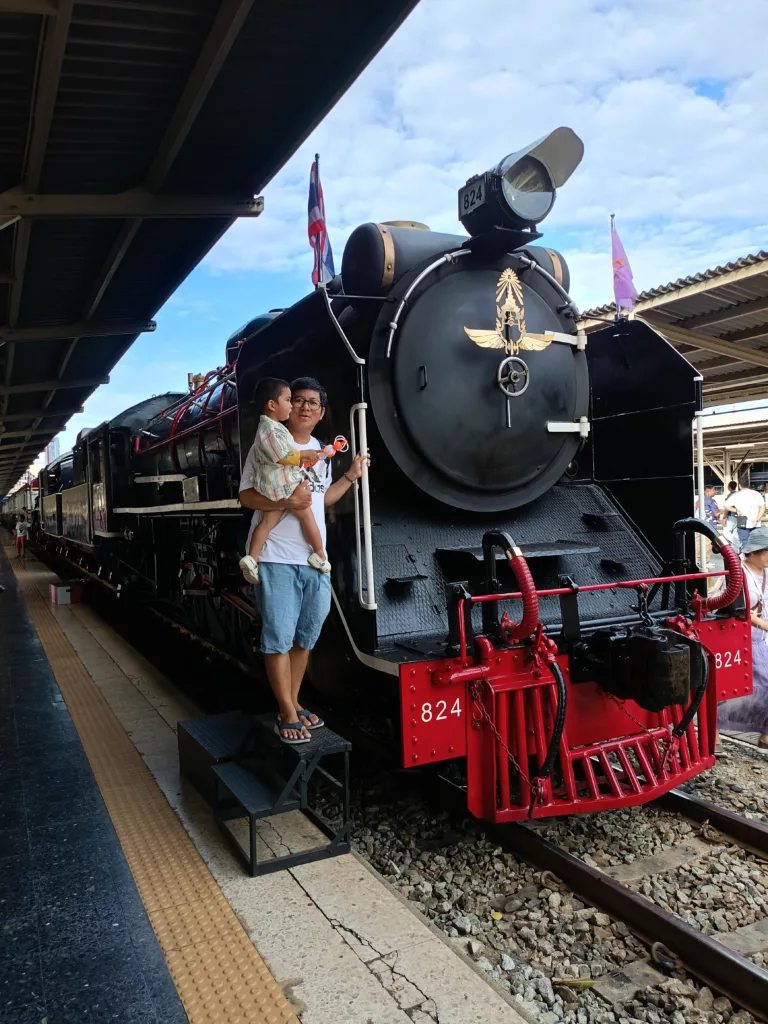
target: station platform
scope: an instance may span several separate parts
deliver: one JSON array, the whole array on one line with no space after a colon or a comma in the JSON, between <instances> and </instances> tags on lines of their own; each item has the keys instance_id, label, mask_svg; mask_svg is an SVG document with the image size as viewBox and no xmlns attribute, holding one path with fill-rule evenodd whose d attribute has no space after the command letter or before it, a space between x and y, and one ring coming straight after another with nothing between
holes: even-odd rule
<instances>
[{"instance_id":1,"label":"station platform","mask_svg":"<svg viewBox=\"0 0 768 1024\"><path fill-rule=\"evenodd\" d=\"M57 578L31 555L23 565L6 546L0 558L0 732L0 1024L76 1024L107 1021L129 1024L242 1024L246 1022L322 1024L518 1024L524 1020L508 995L490 982L424 918L410 907L354 853L251 878L225 843L203 798L178 774L176 724L202 712L86 605L53 606L47 599L47 586ZM298 852L317 845L320 833L299 811L259 821L260 858Z\"/></svg>"}]
</instances>

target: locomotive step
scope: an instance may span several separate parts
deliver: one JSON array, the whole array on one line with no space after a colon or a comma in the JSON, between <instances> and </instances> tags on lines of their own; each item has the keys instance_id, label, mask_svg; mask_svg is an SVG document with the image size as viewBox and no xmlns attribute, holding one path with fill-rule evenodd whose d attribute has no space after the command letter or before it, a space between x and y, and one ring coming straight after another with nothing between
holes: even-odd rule
<instances>
[{"instance_id":1,"label":"locomotive step","mask_svg":"<svg viewBox=\"0 0 768 1024\"><path fill-rule=\"evenodd\" d=\"M613 519L619 519L619 514L616 512L583 512L581 518L587 525L596 529L611 530Z\"/></svg>"},{"instance_id":2,"label":"locomotive step","mask_svg":"<svg viewBox=\"0 0 768 1024\"><path fill-rule=\"evenodd\" d=\"M195 787L212 807L215 798L214 781L210 769L215 765L233 760L253 728L253 718L238 711L185 720L178 723L177 739L180 773Z\"/></svg>"},{"instance_id":3,"label":"locomotive step","mask_svg":"<svg viewBox=\"0 0 768 1024\"><path fill-rule=\"evenodd\" d=\"M316 761L328 755L347 753L353 748L351 742L333 731L327 726L311 731L311 742L298 745L284 744L274 732L276 720L275 714L265 714L251 717L253 728L246 746L241 749L241 753L252 754L262 751L278 752L290 758L294 758L298 761Z\"/></svg>"},{"instance_id":4,"label":"locomotive step","mask_svg":"<svg viewBox=\"0 0 768 1024\"><path fill-rule=\"evenodd\" d=\"M276 807L281 795L278 789L270 785L263 779L244 766L230 761L212 767L213 774L249 817L256 819L291 810L299 809L301 802L298 795L290 796L284 799L278 809ZM222 818L229 819L242 816L238 811L226 811L222 809L219 813Z\"/></svg>"},{"instance_id":5,"label":"locomotive step","mask_svg":"<svg viewBox=\"0 0 768 1024\"><path fill-rule=\"evenodd\" d=\"M274 731L275 714L249 717L249 730L236 755L237 760L213 765L210 770L213 783L214 817L226 840L248 868L252 876L349 852L350 775L349 770L350 742L326 727L313 731L311 742L298 746L290 746L282 743ZM258 863L256 823L260 818L299 809L329 840L328 844ZM309 784L316 773L338 792L342 825L334 827L311 808ZM249 819L249 839L247 848L238 841L226 823L242 816ZM333 774L326 765L325 759L331 757L341 764L341 771Z\"/></svg>"}]
</instances>

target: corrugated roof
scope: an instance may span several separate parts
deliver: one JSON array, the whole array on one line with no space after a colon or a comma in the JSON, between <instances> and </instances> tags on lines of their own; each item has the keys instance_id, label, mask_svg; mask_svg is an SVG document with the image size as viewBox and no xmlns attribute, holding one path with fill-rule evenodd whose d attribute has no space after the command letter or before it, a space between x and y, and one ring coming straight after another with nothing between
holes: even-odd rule
<instances>
[{"instance_id":1,"label":"corrugated roof","mask_svg":"<svg viewBox=\"0 0 768 1024\"><path fill-rule=\"evenodd\" d=\"M646 290L638 298L634 313L664 335L702 374L704 381L704 399L707 406L736 403L768 395L768 252L760 250L730 263ZM603 326L604 320L612 318L615 308L614 304L606 304L583 313L581 321L588 331Z\"/></svg>"},{"instance_id":2,"label":"corrugated roof","mask_svg":"<svg viewBox=\"0 0 768 1024\"><path fill-rule=\"evenodd\" d=\"M5 0L0 7L0 423L12 437L0 438L0 491L2 495L110 371L151 317L232 222L233 216L260 192L413 8L418 0L383 0L370 6L355 0L43 0Z\"/></svg>"},{"instance_id":3,"label":"corrugated roof","mask_svg":"<svg viewBox=\"0 0 768 1024\"><path fill-rule=\"evenodd\" d=\"M761 263L768 263L768 252L762 250L755 254L751 254L720 266L710 269L658 286L646 290L638 295L638 305L652 299L667 295L706 281L712 281L725 275ZM581 314L584 320L599 317L610 317L615 311L615 303L608 303L601 306L592 308Z\"/></svg>"}]
</instances>

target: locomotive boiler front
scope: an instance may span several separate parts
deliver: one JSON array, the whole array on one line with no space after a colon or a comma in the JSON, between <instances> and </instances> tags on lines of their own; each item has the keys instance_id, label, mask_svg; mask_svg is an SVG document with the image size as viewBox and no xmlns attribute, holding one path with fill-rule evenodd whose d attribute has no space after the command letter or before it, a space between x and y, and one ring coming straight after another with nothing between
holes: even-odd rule
<instances>
[{"instance_id":1,"label":"locomotive boiler front","mask_svg":"<svg viewBox=\"0 0 768 1024\"><path fill-rule=\"evenodd\" d=\"M426 258L395 284L373 330L369 352L369 387L373 414L382 439L401 471L430 497L448 505L472 511L496 512L525 505L550 489L567 471L586 435L589 391L586 355L563 295L567 282L567 268L561 255L535 246L489 259L487 252L464 245ZM395 237L415 229L390 228Z\"/></svg>"}]
</instances>

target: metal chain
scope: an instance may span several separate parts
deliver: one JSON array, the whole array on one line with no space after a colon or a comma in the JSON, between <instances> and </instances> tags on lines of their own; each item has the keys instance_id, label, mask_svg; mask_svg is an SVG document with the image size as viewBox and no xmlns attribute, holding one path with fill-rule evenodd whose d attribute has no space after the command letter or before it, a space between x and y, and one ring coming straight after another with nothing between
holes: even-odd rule
<instances>
[{"instance_id":1,"label":"metal chain","mask_svg":"<svg viewBox=\"0 0 768 1024\"><path fill-rule=\"evenodd\" d=\"M644 725L630 712L626 709L624 702L620 701L615 695L607 691L604 691L611 701L612 700L633 722L636 725L651 738L653 738L648 727Z\"/></svg>"},{"instance_id":2,"label":"metal chain","mask_svg":"<svg viewBox=\"0 0 768 1024\"><path fill-rule=\"evenodd\" d=\"M529 777L525 773L502 737L481 699L478 692L479 687L475 687L475 693L473 696L473 701L475 705L479 710L481 714L481 719L487 722L497 741L505 752L508 758L519 775L527 784L533 793L536 788ZM487 682L485 679L479 682Z\"/></svg>"},{"instance_id":3,"label":"metal chain","mask_svg":"<svg viewBox=\"0 0 768 1024\"><path fill-rule=\"evenodd\" d=\"M659 741L661 749L659 752L662 759L661 764L662 770L666 770L666 766L669 759L673 756L677 749L676 737L661 737ZM621 701L614 695L605 690L607 695L646 735L655 746L656 740L648 727L644 725L625 707L624 702Z\"/></svg>"}]
</instances>

